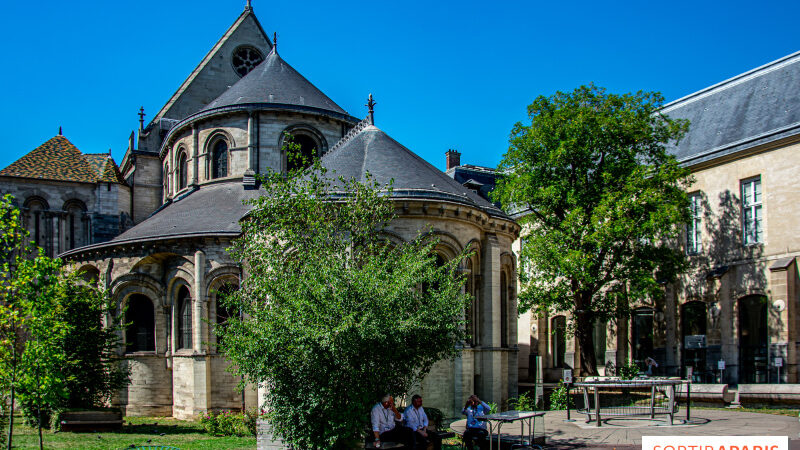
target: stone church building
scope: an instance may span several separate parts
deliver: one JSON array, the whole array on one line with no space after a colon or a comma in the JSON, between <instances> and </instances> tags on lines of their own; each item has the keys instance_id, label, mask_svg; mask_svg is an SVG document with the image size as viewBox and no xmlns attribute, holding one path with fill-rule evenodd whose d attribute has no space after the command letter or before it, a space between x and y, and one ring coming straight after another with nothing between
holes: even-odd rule
<instances>
[{"instance_id":1,"label":"stone church building","mask_svg":"<svg viewBox=\"0 0 800 450\"><path fill-rule=\"evenodd\" d=\"M290 167L282 148L285 134L291 134L304 153L321 156L323 164L343 176L362 179L367 170L381 184L393 179L397 218L389 228L390 240L410 240L429 227L440 240L436 251L447 260L468 246L476 253L460 265L467 278L465 289L476 299L465 315L472 337L459 358L437 364L418 389L428 405L440 408L449 416L456 417L468 396L475 393L488 401L503 403L517 392L516 311L515 258L510 249L520 230L512 219L473 190L447 176L375 126L372 113L362 121L341 108L285 61L248 6L147 126L141 119L138 133L132 133L119 171L109 158L104 172L92 179L88 170L80 180L51 182L31 174L15 175L18 162L3 171L0 176L23 176L0 185L1 191L13 190L29 217L35 217L38 236L71 264L104 281L120 308L127 307L126 355L132 371L131 384L115 399L128 415L159 415L187 418L212 410L257 407L257 387L236 391L239 380L226 371L229 362L216 349L209 323L227 319L227 311L217 306L217 293L238 287L243 273L225 250L240 233L239 221L248 210L241 202L263 193L254 176L269 169L284 171ZM69 191L82 200L81 212L101 206L96 214L117 215L117 236L87 237L87 230L102 230L103 219L89 216L73 239L71 217L56 223L54 207L72 214ZM42 146L69 149L77 160L82 156L62 135ZM48 191L63 193L43 204ZM95 156L82 155L90 163Z\"/></svg>"}]
</instances>

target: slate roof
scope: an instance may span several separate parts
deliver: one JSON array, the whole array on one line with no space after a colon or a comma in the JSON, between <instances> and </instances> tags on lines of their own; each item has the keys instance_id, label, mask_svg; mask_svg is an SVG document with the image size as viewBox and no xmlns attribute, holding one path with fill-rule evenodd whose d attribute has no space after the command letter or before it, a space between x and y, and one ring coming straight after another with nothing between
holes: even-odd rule
<instances>
[{"instance_id":1,"label":"slate roof","mask_svg":"<svg viewBox=\"0 0 800 450\"><path fill-rule=\"evenodd\" d=\"M690 130L677 146L671 146L670 151L683 163L689 165L701 163L759 145L800 133L800 60L800 51L665 105L662 112L673 118L690 119Z\"/></svg>"},{"instance_id":2,"label":"slate roof","mask_svg":"<svg viewBox=\"0 0 800 450\"><path fill-rule=\"evenodd\" d=\"M347 112L340 107L281 58L274 46L263 62L200 111L203 112L228 106L248 104L270 104L295 106L325 110L347 115Z\"/></svg>"},{"instance_id":3,"label":"slate roof","mask_svg":"<svg viewBox=\"0 0 800 450\"><path fill-rule=\"evenodd\" d=\"M224 235L237 236L241 231L239 220L250 210L249 206L243 205L242 201L264 194L259 190L244 190L241 180L204 186L180 197L158 210L148 218L105 244L110 245L121 243L156 239L210 235Z\"/></svg>"},{"instance_id":4,"label":"slate roof","mask_svg":"<svg viewBox=\"0 0 800 450\"><path fill-rule=\"evenodd\" d=\"M367 125L356 134L347 136L345 141L339 143L321 158L322 164L331 171L329 175L365 181L367 171L379 184L384 185L393 179L394 198L429 199L451 201L478 208L491 215L505 218L509 217L497 207L444 173L414 153L373 125Z\"/></svg>"},{"instance_id":5,"label":"slate roof","mask_svg":"<svg viewBox=\"0 0 800 450\"><path fill-rule=\"evenodd\" d=\"M84 154L63 135L57 135L47 141L1 171L0 176L18 177L48 180L82 182L88 183L107 182L125 184L117 166L108 154Z\"/></svg>"}]
</instances>

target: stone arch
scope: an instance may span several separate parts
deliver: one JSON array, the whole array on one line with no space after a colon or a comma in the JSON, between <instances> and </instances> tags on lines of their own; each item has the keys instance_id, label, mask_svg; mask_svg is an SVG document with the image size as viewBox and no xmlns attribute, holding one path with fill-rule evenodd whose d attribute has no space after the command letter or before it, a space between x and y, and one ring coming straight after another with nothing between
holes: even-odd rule
<instances>
[{"instance_id":1,"label":"stone arch","mask_svg":"<svg viewBox=\"0 0 800 450\"><path fill-rule=\"evenodd\" d=\"M203 146L203 152L206 156L206 169L205 178L209 180L228 177L230 173L231 163L231 154L230 150L236 145L232 135L224 129L215 129L208 136Z\"/></svg>"},{"instance_id":2,"label":"stone arch","mask_svg":"<svg viewBox=\"0 0 800 450\"><path fill-rule=\"evenodd\" d=\"M38 204L42 206L43 210L49 210L50 208L49 204L43 195L38 195L34 194L27 197L23 203L23 208L31 208L33 204Z\"/></svg>"},{"instance_id":3,"label":"stone arch","mask_svg":"<svg viewBox=\"0 0 800 450\"><path fill-rule=\"evenodd\" d=\"M100 275L100 271L95 265L91 264L82 264L76 271L84 282L89 285L96 286L99 280Z\"/></svg>"},{"instance_id":4,"label":"stone arch","mask_svg":"<svg viewBox=\"0 0 800 450\"><path fill-rule=\"evenodd\" d=\"M382 230L379 236L391 245L395 245L394 246L406 243L406 241L400 234L387 230Z\"/></svg>"},{"instance_id":5,"label":"stone arch","mask_svg":"<svg viewBox=\"0 0 800 450\"><path fill-rule=\"evenodd\" d=\"M206 288L206 294L209 306L208 319L211 324L218 325L223 324L228 318L232 317L233 312L219 304L219 291L225 290L229 286L233 289L238 289L240 285L240 271L238 267L234 266L223 266L215 269L208 274L208 282ZM209 331L209 343L212 344L212 349L216 347L217 337L213 330L213 325Z\"/></svg>"},{"instance_id":6,"label":"stone arch","mask_svg":"<svg viewBox=\"0 0 800 450\"><path fill-rule=\"evenodd\" d=\"M109 287L111 294L119 308L123 306L127 297L134 293L140 293L149 296L154 299L160 299L162 303L161 306L165 306L165 291L161 283L156 279L148 274L140 273L129 273L115 279Z\"/></svg>"},{"instance_id":7,"label":"stone arch","mask_svg":"<svg viewBox=\"0 0 800 450\"><path fill-rule=\"evenodd\" d=\"M452 234L448 232L440 230L434 230L422 236L424 241L428 241L429 239L438 238L439 241L435 247L435 251L447 260L453 259L459 255L463 249L457 238ZM464 261L459 261L459 269L464 269Z\"/></svg>"},{"instance_id":8,"label":"stone arch","mask_svg":"<svg viewBox=\"0 0 800 450\"><path fill-rule=\"evenodd\" d=\"M282 169L285 172L295 167L290 167L290 162L284 148L287 134L293 136L295 140L301 147L301 151L305 157L320 157L328 151L328 144L323 134L310 124L298 123L289 126L283 129L278 137L278 146L281 150L282 164ZM316 147L316 154L311 153Z\"/></svg>"}]
</instances>

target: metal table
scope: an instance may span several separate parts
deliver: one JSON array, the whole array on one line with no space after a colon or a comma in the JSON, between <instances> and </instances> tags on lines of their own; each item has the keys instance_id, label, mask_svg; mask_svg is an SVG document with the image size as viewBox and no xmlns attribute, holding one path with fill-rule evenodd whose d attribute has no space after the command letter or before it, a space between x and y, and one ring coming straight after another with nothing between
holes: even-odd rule
<instances>
[{"instance_id":1,"label":"metal table","mask_svg":"<svg viewBox=\"0 0 800 450\"><path fill-rule=\"evenodd\" d=\"M527 445L533 445L533 438L534 422L536 417L543 417L545 412L523 411L507 411L504 412L486 415L475 416L475 419L484 421L488 424L489 430L489 436L490 450L493 450L493 436L495 433L495 425L497 436L497 449L501 450L501 429L504 424L520 421L521 430L520 431L520 438L524 441L523 437L525 436L524 430L526 422L528 426L528 438Z\"/></svg>"}]
</instances>

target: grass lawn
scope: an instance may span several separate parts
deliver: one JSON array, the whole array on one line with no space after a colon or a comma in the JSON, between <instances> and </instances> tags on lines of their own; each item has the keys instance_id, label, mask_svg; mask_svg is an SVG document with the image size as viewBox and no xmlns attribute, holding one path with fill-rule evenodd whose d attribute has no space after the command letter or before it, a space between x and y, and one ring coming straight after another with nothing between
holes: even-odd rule
<instances>
[{"instance_id":1,"label":"grass lawn","mask_svg":"<svg viewBox=\"0 0 800 450\"><path fill-rule=\"evenodd\" d=\"M797 417L800 412L800 409L780 408L753 408L749 407L731 408L716 407L696 406L693 404L691 409L707 410L711 409L712 410L724 409L735 412L737 411L742 412L748 412L779 415L793 417Z\"/></svg>"},{"instance_id":2,"label":"grass lawn","mask_svg":"<svg viewBox=\"0 0 800 450\"><path fill-rule=\"evenodd\" d=\"M254 449L256 445L256 437L216 437L206 434L199 422L185 421L160 417L154 418L126 417L122 430L115 432L84 432L80 433L43 431L44 446L48 448L79 449L121 449L131 446L173 446L182 449ZM21 417L15 417L14 448L38 448L38 434L36 429L23 425Z\"/></svg>"}]
</instances>

